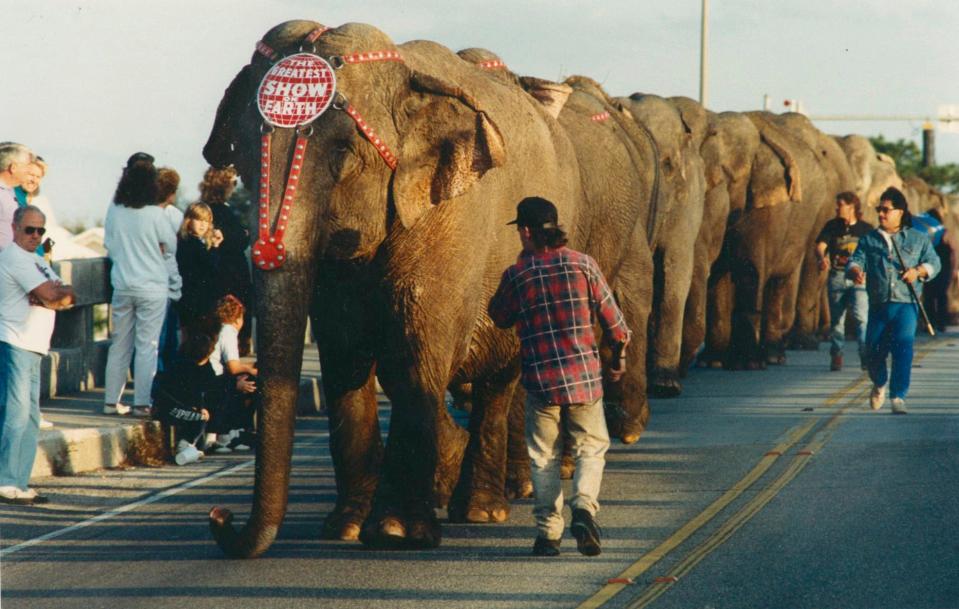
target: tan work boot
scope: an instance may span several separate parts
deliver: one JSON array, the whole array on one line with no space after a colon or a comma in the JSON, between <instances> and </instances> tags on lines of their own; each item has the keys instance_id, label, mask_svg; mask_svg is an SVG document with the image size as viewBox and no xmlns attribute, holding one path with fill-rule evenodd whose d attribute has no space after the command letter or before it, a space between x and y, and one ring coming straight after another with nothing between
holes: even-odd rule
<instances>
[{"instance_id":1,"label":"tan work boot","mask_svg":"<svg viewBox=\"0 0 959 609\"><path fill-rule=\"evenodd\" d=\"M840 354L835 354L831 356L830 371L841 371L843 364L843 356Z\"/></svg>"}]
</instances>

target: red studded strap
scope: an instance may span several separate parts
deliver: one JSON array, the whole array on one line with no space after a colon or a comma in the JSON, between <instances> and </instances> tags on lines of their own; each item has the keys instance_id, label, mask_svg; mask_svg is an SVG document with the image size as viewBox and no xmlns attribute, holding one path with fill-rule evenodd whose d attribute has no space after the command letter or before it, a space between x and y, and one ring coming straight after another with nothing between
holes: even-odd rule
<instances>
[{"instance_id":1,"label":"red studded strap","mask_svg":"<svg viewBox=\"0 0 959 609\"><path fill-rule=\"evenodd\" d=\"M265 133L261 139L261 166L258 217L258 235L252 249L252 257L255 267L264 270L272 270L282 266L287 256L283 239L289 217L294 201L308 138L298 135L295 145L295 152L276 223L276 230L271 235L269 214L270 198L269 184L270 180L271 133Z\"/></svg>"},{"instance_id":2,"label":"red studded strap","mask_svg":"<svg viewBox=\"0 0 959 609\"><path fill-rule=\"evenodd\" d=\"M374 51L372 52L363 52L340 56L340 59L346 64L357 64L382 61L390 61L403 62L404 60L398 51Z\"/></svg>"},{"instance_id":3,"label":"red studded strap","mask_svg":"<svg viewBox=\"0 0 959 609\"><path fill-rule=\"evenodd\" d=\"M266 43L261 40L256 43L256 51L270 60L275 61L278 57L278 53L270 46Z\"/></svg>"},{"instance_id":4,"label":"red studded strap","mask_svg":"<svg viewBox=\"0 0 959 609\"><path fill-rule=\"evenodd\" d=\"M482 61L476 64L479 68L484 69L490 70L495 69L506 69L506 65L503 61L499 60L488 60L486 61Z\"/></svg>"},{"instance_id":5,"label":"red studded strap","mask_svg":"<svg viewBox=\"0 0 959 609\"><path fill-rule=\"evenodd\" d=\"M394 172L398 164L398 160L388 147L359 113L354 106L348 105L345 110L350 117L354 120L364 137L374 146L381 157Z\"/></svg>"},{"instance_id":6,"label":"red studded strap","mask_svg":"<svg viewBox=\"0 0 959 609\"><path fill-rule=\"evenodd\" d=\"M608 120L611 116L609 112L605 112L599 113L591 116L591 120L595 122L602 122Z\"/></svg>"}]
</instances>

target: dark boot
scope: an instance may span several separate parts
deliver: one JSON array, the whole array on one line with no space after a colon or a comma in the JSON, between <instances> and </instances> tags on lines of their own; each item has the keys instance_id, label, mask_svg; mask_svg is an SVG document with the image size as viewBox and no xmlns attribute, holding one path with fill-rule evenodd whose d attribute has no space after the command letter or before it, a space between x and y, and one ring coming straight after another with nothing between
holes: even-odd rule
<instances>
[{"instance_id":1,"label":"dark boot","mask_svg":"<svg viewBox=\"0 0 959 609\"><path fill-rule=\"evenodd\" d=\"M552 540L539 536L535 540L532 553L536 556L549 557L554 557L560 554L561 539Z\"/></svg>"},{"instance_id":2,"label":"dark boot","mask_svg":"<svg viewBox=\"0 0 959 609\"><path fill-rule=\"evenodd\" d=\"M840 354L835 354L831 356L831 360L830 371L841 371L843 364L843 356Z\"/></svg>"},{"instance_id":3,"label":"dark boot","mask_svg":"<svg viewBox=\"0 0 959 609\"><path fill-rule=\"evenodd\" d=\"M592 515L586 509L574 509L572 516L571 532L577 541L577 547L580 553L587 556L595 556L601 554L600 540L601 532Z\"/></svg>"}]
</instances>

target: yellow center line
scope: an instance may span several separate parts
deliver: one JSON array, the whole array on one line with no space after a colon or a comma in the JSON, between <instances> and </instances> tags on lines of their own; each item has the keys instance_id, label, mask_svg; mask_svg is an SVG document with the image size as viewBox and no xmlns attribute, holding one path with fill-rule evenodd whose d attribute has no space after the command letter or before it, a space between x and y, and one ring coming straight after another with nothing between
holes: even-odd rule
<instances>
[{"instance_id":1,"label":"yellow center line","mask_svg":"<svg viewBox=\"0 0 959 609\"><path fill-rule=\"evenodd\" d=\"M733 534L755 516L793 480L810 463L810 457L817 453L829 440L849 409L861 405L872 388L867 386L831 416L825 425L812 436L803 449L796 454L785 471L775 480L760 492L682 560L665 576L656 580L637 598L628 605L628 609L640 609L647 606L668 590L712 552L731 538ZM916 356L913 361L918 364L937 344L928 344ZM863 374L858 381L863 381L867 378Z\"/></svg>"},{"instance_id":2,"label":"yellow center line","mask_svg":"<svg viewBox=\"0 0 959 609\"><path fill-rule=\"evenodd\" d=\"M778 458L810 432L823 418L812 416L809 420L788 430L784 435L784 439L765 454L755 466L740 480L699 514L676 531L658 546L644 555L615 578L624 581L638 577L664 556L681 544L711 520L765 474ZM604 604L628 585L627 583L608 583L592 596L579 605L577 609L596 609ZM830 407L841 401L843 397L858 387L866 380L862 375L836 392L826 400L825 406Z\"/></svg>"}]
</instances>

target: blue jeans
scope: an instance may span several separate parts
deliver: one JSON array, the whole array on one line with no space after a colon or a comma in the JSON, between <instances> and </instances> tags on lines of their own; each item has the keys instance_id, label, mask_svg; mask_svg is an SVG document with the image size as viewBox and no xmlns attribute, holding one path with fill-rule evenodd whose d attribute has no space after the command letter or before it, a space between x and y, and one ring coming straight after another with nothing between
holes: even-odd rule
<instances>
[{"instance_id":1,"label":"blue jeans","mask_svg":"<svg viewBox=\"0 0 959 609\"><path fill-rule=\"evenodd\" d=\"M913 353L913 345L917 327L917 307L912 303L890 302L875 306L870 309L867 333L868 359L868 372L873 383L881 387L890 382L890 398L905 398L910 384ZM890 380L887 365L887 360L890 352L892 356L892 371Z\"/></svg>"},{"instance_id":2,"label":"blue jeans","mask_svg":"<svg viewBox=\"0 0 959 609\"><path fill-rule=\"evenodd\" d=\"M830 336L831 342L830 355L841 355L845 340L845 318L847 310L851 312L854 322L860 362L866 363L866 332L869 310L868 296L864 286L857 286L850 280L845 278L844 272L831 271L828 278L828 292L830 309L831 327Z\"/></svg>"},{"instance_id":3,"label":"blue jeans","mask_svg":"<svg viewBox=\"0 0 959 609\"><path fill-rule=\"evenodd\" d=\"M14 486L26 492L36 455L40 416L39 406L41 363L42 355L0 341L0 486Z\"/></svg>"}]
</instances>

